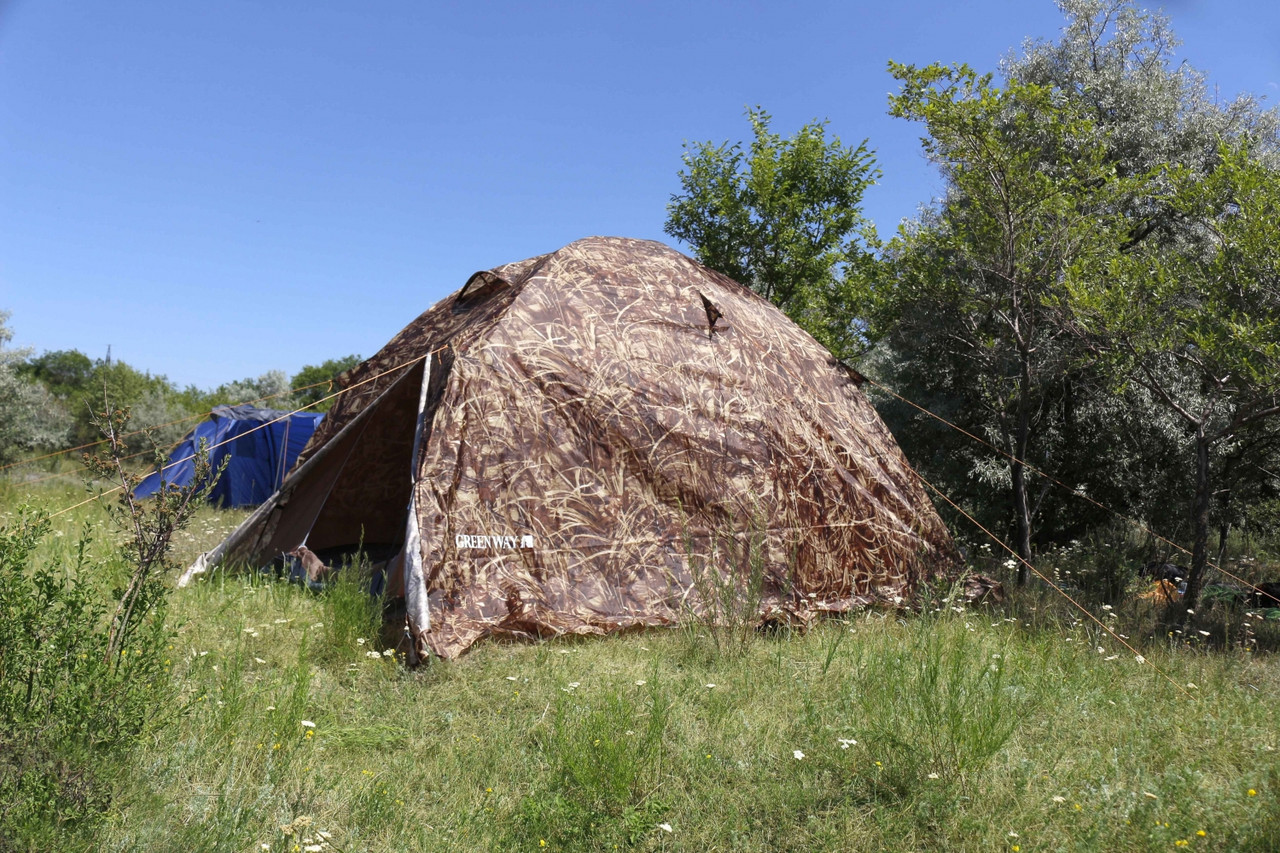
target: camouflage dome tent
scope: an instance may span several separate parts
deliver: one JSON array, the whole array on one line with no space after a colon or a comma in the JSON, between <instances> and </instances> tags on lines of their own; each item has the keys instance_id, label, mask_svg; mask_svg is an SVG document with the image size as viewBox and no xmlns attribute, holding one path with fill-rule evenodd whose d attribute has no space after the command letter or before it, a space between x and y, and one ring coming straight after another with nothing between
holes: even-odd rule
<instances>
[{"instance_id":1,"label":"camouflage dome tent","mask_svg":"<svg viewBox=\"0 0 1280 853\"><path fill-rule=\"evenodd\" d=\"M340 379L344 389L280 490L218 547L201 558L182 580L223 559L260 565L305 542L312 551L361 543L395 552L388 589L404 593L414 656L455 657L485 635L529 638L670 624L707 610L699 575L714 570L721 586L763 571L759 619L795 621L875 603L902 605L922 581L959 568L952 540L891 436L858 387L855 376L761 296L657 242L590 237L547 255L481 272L411 323L373 357Z\"/></svg>"}]
</instances>

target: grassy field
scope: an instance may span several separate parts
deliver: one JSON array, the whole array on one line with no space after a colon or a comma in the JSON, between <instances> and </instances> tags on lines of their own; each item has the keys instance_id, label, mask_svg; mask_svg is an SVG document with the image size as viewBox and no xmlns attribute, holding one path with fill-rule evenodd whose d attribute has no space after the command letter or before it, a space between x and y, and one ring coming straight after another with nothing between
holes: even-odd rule
<instances>
[{"instance_id":1,"label":"grassy field","mask_svg":"<svg viewBox=\"0 0 1280 853\"><path fill-rule=\"evenodd\" d=\"M102 850L531 850L807 851L812 850L1280 850L1280 669L1273 654L1274 626L1223 607L1204 635L1171 635L1135 602L1097 611L1131 638L1146 662L1074 615L1044 587L1023 592L997 608L967 609L941 601L920 614L867 612L802 633L759 634L742 644L713 642L704 626L532 645L483 643L460 660L407 671L380 638L380 615L356 586L341 583L321 595L263 576L217 574L171 596L165 665L173 678L168 704L109 781L107 817L86 839L65 828L64 842ZM98 531L92 549L110 550L101 508L91 505L58 517L36 556L53 564L71 564L82 529ZM0 522L12 525L19 502L59 509L84 498L83 488L41 485L0 488ZM204 509L175 543L182 562L218 541L242 515ZM1054 555L1077 572L1088 570L1089 553Z\"/></svg>"}]
</instances>

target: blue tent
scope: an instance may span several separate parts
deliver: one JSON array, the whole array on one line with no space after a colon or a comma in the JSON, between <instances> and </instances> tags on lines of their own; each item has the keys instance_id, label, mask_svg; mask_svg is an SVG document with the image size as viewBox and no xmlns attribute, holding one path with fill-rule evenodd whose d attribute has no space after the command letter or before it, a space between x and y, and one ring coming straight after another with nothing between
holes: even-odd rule
<instances>
[{"instance_id":1,"label":"blue tent","mask_svg":"<svg viewBox=\"0 0 1280 853\"><path fill-rule=\"evenodd\" d=\"M259 505L275 492L323 417L323 413L304 412L292 413L242 405L214 407L209 420L200 424L180 442L171 454L163 475L164 483L175 486L189 485L194 475L194 455L201 441L205 439L210 449L210 463L215 470L229 457L225 471L209 495L209 501L224 507L242 507ZM162 473L157 471L146 477L134 492L137 497L147 497L161 488Z\"/></svg>"}]
</instances>

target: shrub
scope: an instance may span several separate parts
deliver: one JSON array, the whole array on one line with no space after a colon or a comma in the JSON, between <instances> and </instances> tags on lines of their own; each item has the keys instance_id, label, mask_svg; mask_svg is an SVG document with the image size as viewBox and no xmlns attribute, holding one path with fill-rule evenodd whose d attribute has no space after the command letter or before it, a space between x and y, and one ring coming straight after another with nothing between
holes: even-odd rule
<instances>
[{"instance_id":1,"label":"shrub","mask_svg":"<svg viewBox=\"0 0 1280 853\"><path fill-rule=\"evenodd\" d=\"M137 479L120 464L127 451L123 439L128 413L109 409L99 418L108 442L106 455L86 459L92 475L115 477L120 494L110 513L127 539L114 559L96 561L89 556L92 542L87 525L67 566L37 551L52 529L48 515L24 509L14 524L0 529L0 848L61 849L86 844L109 807L113 775L125 767L135 740L171 706L170 658L166 656L170 633L165 625L166 587L162 580L173 533L187 524L204 490L195 488L166 493L142 504L131 493ZM123 584L107 594L97 579L121 576Z\"/></svg>"}]
</instances>

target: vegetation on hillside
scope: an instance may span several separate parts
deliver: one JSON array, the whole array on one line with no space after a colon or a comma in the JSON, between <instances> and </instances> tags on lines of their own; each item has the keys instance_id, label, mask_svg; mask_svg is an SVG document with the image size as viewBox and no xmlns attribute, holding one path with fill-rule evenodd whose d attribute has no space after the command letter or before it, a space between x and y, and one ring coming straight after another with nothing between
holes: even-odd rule
<instances>
[{"instance_id":1,"label":"vegetation on hillside","mask_svg":"<svg viewBox=\"0 0 1280 853\"><path fill-rule=\"evenodd\" d=\"M360 362L358 354L327 360L319 365L307 365L291 377L281 370L270 370L257 377L225 383L209 391L190 386L180 389L162 375L155 375L110 357L94 360L77 350L47 351L35 357L30 351L5 351L2 346L12 336L0 315L0 412L21 412L21 417L6 417L10 427L0 434L0 464L72 446L94 443L100 438L93 415L104 399L129 410L135 431L147 429L150 439L139 433L129 439L134 452L145 453L152 438L164 447L175 443L215 406L246 404L287 411L304 407L314 411L328 411L339 375Z\"/></svg>"}]
</instances>

